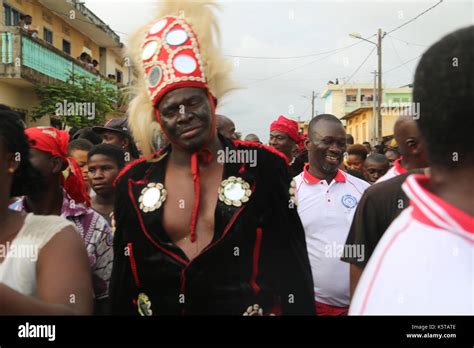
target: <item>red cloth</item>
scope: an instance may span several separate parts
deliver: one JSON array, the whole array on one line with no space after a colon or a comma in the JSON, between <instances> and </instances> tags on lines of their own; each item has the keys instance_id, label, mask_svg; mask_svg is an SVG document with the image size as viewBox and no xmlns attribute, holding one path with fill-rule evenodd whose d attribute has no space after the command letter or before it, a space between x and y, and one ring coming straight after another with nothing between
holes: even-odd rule
<instances>
[{"instance_id":1,"label":"red cloth","mask_svg":"<svg viewBox=\"0 0 474 348\"><path fill-rule=\"evenodd\" d=\"M296 144L299 144L301 140L300 136L299 131L298 123L285 117L282 115L280 115L277 120L272 123L271 122L270 131L276 130L287 134L290 138L294 140Z\"/></svg>"},{"instance_id":2,"label":"red cloth","mask_svg":"<svg viewBox=\"0 0 474 348\"><path fill-rule=\"evenodd\" d=\"M306 136L305 134L300 134L300 141L298 145L298 148L300 154L305 148L305 144Z\"/></svg>"},{"instance_id":3,"label":"red cloth","mask_svg":"<svg viewBox=\"0 0 474 348\"><path fill-rule=\"evenodd\" d=\"M348 314L349 307L339 307L326 304L318 302L315 301L316 313L319 316L347 316Z\"/></svg>"},{"instance_id":4,"label":"red cloth","mask_svg":"<svg viewBox=\"0 0 474 348\"><path fill-rule=\"evenodd\" d=\"M67 157L69 140L69 135L67 132L51 127L26 128L25 132L30 141L30 147L37 150L49 153L55 157L60 157L65 165L69 167L69 174L66 179L62 174L61 177L61 183L67 193L76 203L80 203L90 205L90 199L87 193L86 187L82 177L80 169L74 159Z\"/></svg>"}]
</instances>

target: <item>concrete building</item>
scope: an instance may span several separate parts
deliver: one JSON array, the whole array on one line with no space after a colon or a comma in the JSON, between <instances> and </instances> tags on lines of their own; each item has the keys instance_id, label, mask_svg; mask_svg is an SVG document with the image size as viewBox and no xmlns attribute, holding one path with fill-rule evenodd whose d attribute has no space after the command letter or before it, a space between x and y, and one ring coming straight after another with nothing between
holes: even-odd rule
<instances>
[{"instance_id":1,"label":"concrete building","mask_svg":"<svg viewBox=\"0 0 474 348\"><path fill-rule=\"evenodd\" d=\"M38 102L34 89L35 84L56 83L67 79L70 71L93 78L102 78L113 86L120 87L129 83L129 70L122 57L123 46L118 35L111 30L106 24L78 0L3 0L1 8L0 43L0 102L26 114L25 120L28 126L39 125L49 125L50 119L46 116L34 123L28 116ZM37 35L31 35L17 26L21 15L27 14L32 16L32 27L38 30ZM93 71L77 58L84 52L88 53L91 57L99 62L98 71Z\"/></svg>"},{"instance_id":2,"label":"concrete building","mask_svg":"<svg viewBox=\"0 0 474 348\"><path fill-rule=\"evenodd\" d=\"M373 92L373 84L328 84L321 94L321 98L325 101L325 113L332 114L340 118L357 109L362 108L372 107L374 99ZM406 86L398 88L386 88L382 86L383 95L382 99L382 103L386 105L404 103L411 103L412 99L412 89L410 86Z\"/></svg>"},{"instance_id":3,"label":"concrete building","mask_svg":"<svg viewBox=\"0 0 474 348\"><path fill-rule=\"evenodd\" d=\"M369 107L361 107L345 115L340 119L346 122L346 132L350 134L354 137L354 142L360 144L365 141L375 144L374 135L374 119L373 108ZM382 108L382 136L384 140L393 135L393 128L396 120L406 111L406 107L401 106L399 107L392 107Z\"/></svg>"}]
</instances>

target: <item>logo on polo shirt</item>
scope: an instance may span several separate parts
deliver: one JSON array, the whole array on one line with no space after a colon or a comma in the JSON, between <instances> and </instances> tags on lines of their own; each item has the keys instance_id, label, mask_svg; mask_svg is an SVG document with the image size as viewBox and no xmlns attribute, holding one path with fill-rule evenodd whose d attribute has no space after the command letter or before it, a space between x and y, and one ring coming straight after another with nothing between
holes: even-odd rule
<instances>
[{"instance_id":1,"label":"logo on polo shirt","mask_svg":"<svg viewBox=\"0 0 474 348\"><path fill-rule=\"evenodd\" d=\"M342 197L341 201L344 206L351 209L357 206L358 201L357 200L355 197L349 194L347 194Z\"/></svg>"}]
</instances>

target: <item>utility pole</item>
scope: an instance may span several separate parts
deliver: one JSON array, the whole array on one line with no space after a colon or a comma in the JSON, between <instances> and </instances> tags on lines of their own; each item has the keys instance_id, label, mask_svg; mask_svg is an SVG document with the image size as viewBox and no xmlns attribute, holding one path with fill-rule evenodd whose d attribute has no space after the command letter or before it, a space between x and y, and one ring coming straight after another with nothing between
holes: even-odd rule
<instances>
[{"instance_id":1,"label":"utility pole","mask_svg":"<svg viewBox=\"0 0 474 348\"><path fill-rule=\"evenodd\" d=\"M312 106L311 119L315 116L314 113L314 107L315 97L316 99L315 95L315 91L312 91Z\"/></svg>"},{"instance_id":2,"label":"utility pole","mask_svg":"<svg viewBox=\"0 0 474 348\"><path fill-rule=\"evenodd\" d=\"M373 117L372 138L372 145L376 145L377 143L377 117L376 108L377 92L377 86L376 88L377 80L377 71L373 71L374 77L373 96L372 100L373 110Z\"/></svg>"},{"instance_id":3,"label":"utility pole","mask_svg":"<svg viewBox=\"0 0 474 348\"><path fill-rule=\"evenodd\" d=\"M376 141L382 142L382 117L381 113L382 93L382 40L385 34L379 27L377 35L377 42L374 42L362 37L359 33L353 33L349 34L350 37L363 40L371 43L375 45L377 49L378 63L378 67L377 71L378 81L377 110L378 108L377 117L377 123L378 125L377 130Z\"/></svg>"},{"instance_id":4,"label":"utility pole","mask_svg":"<svg viewBox=\"0 0 474 348\"><path fill-rule=\"evenodd\" d=\"M377 44L378 66L378 93L377 97L378 117L378 143L382 143L382 113L381 109L382 97L382 37L383 39L382 29L379 28L377 37L378 39Z\"/></svg>"}]
</instances>

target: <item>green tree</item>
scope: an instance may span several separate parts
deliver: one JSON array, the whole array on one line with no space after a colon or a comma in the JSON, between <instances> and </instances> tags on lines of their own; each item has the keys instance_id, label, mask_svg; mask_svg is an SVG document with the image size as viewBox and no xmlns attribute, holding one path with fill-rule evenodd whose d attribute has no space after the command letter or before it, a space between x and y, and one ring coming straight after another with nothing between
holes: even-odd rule
<instances>
[{"instance_id":1,"label":"green tree","mask_svg":"<svg viewBox=\"0 0 474 348\"><path fill-rule=\"evenodd\" d=\"M80 128L98 125L103 125L106 113L116 110L120 99L120 93L114 84L106 80L98 78L92 78L81 75L70 73L68 79L63 83L45 85L43 84L37 85L35 89L39 100L39 105L33 110L32 119L38 119L48 114L51 116L60 120L63 129L67 126Z\"/></svg>"}]
</instances>

